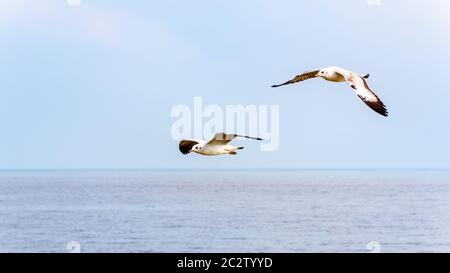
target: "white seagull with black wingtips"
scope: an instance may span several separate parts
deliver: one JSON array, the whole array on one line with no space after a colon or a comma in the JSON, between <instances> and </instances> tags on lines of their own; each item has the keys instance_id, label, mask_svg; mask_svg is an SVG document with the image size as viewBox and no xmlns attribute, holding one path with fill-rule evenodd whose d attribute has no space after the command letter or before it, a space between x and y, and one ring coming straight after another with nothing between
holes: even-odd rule
<instances>
[{"instance_id":1,"label":"white seagull with black wingtips","mask_svg":"<svg viewBox=\"0 0 450 273\"><path fill-rule=\"evenodd\" d=\"M320 77L328 81L337 82L346 82L352 87L359 98L367 105L373 110L383 116L388 116L388 112L385 105L373 91L369 87L365 79L369 78L369 74L362 76L348 70L341 68L332 66L334 67L329 67L306 72L302 74L298 75L294 78L282 84L276 85L271 86L274 87L278 87L303 81L309 79L313 78Z\"/></svg>"},{"instance_id":2,"label":"white seagull with black wingtips","mask_svg":"<svg viewBox=\"0 0 450 273\"><path fill-rule=\"evenodd\" d=\"M240 137L252 139L257 140L263 140L260 138L258 138L240 135L234 134L217 133L212 140L207 141L199 140L181 140L179 144L179 149L181 153L185 154L189 154L190 152L194 152L202 155L206 155L210 156L215 155L225 155L223 154L237 155L236 151L245 148L243 147L236 147L227 144L235 138Z\"/></svg>"}]
</instances>

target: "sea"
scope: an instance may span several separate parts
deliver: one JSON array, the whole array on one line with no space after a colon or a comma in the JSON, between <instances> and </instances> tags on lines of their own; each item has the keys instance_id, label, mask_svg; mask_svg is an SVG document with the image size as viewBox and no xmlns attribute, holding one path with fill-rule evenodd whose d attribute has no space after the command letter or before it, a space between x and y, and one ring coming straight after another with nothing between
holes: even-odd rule
<instances>
[{"instance_id":1,"label":"sea","mask_svg":"<svg viewBox=\"0 0 450 273\"><path fill-rule=\"evenodd\" d=\"M55 252L59 253L74 252L88 253L105 252L283 252L450 252L450 170L40 170L16 171L0 171L0 252Z\"/></svg>"}]
</instances>

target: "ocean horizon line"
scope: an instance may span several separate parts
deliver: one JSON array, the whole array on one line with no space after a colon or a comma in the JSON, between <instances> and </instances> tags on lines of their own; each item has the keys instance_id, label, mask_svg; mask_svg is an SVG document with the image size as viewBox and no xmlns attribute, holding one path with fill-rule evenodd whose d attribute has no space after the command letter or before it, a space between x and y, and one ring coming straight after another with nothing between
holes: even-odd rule
<instances>
[{"instance_id":1,"label":"ocean horizon line","mask_svg":"<svg viewBox=\"0 0 450 273\"><path fill-rule=\"evenodd\" d=\"M408 167L384 167L362 168L358 168L353 168L14 168L0 169L0 172L189 172L208 171L212 172L217 171L217 172L224 171L260 171L264 172L279 171L330 171L450 171L450 168L430 168Z\"/></svg>"}]
</instances>

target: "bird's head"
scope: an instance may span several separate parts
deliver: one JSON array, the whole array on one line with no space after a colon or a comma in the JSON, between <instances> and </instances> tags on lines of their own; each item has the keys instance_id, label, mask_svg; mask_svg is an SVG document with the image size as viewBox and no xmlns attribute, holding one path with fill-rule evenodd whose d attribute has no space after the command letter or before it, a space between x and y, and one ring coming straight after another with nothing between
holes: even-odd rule
<instances>
[{"instance_id":1,"label":"bird's head","mask_svg":"<svg viewBox=\"0 0 450 273\"><path fill-rule=\"evenodd\" d=\"M201 150L201 148L200 144L198 144L194 145L191 149L190 152L197 152Z\"/></svg>"},{"instance_id":2,"label":"bird's head","mask_svg":"<svg viewBox=\"0 0 450 273\"><path fill-rule=\"evenodd\" d=\"M317 75L320 77L325 77L329 72L325 67L324 69L320 69Z\"/></svg>"}]
</instances>

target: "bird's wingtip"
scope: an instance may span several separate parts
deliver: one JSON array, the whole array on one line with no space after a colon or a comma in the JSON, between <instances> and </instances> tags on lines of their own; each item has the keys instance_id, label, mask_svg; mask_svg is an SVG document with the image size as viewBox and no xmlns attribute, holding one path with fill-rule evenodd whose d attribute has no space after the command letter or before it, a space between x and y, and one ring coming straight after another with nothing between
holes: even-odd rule
<instances>
[{"instance_id":1,"label":"bird's wingtip","mask_svg":"<svg viewBox=\"0 0 450 273\"><path fill-rule=\"evenodd\" d=\"M384 109L384 111L377 112L384 117L388 117L389 115L389 111L388 113L387 109Z\"/></svg>"}]
</instances>

